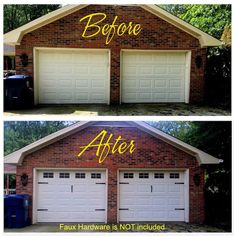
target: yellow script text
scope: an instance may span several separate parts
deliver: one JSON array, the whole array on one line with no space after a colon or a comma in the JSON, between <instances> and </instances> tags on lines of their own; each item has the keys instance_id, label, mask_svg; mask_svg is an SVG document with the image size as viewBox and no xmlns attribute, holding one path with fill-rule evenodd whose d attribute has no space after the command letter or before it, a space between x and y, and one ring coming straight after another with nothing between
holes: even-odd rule
<instances>
[{"instance_id":1,"label":"yellow script text","mask_svg":"<svg viewBox=\"0 0 236 236\"><path fill-rule=\"evenodd\" d=\"M99 159L99 163L101 164L107 157L109 153L113 154L117 153L122 154L128 151L131 155L133 153L135 149L134 140L129 141L131 142L127 142L120 136L119 136L113 141L115 142L111 142L113 135L114 134L109 135L105 141L105 137L107 136L107 132L106 130L102 130L88 145L79 147L83 149L78 155L79 158L87 149L95 147L97 148L96 155Z\"/></svg>"},{"instance_id":2,"label":"yellow script text","mask_svg":"<svg viewBox=\"0 0 236 236\"><path fill-rule=\"evenodd\" d=\"M105 24L102 26L98 25L103 22L107 17L105 13L92 13L94 14L87 15L79 20L81 22L87 19L87 23L84 29L82 36L84 38L89 38L93 37L97 35L101 32L102 36L106 36L106 45L109 44L115 35L119 36L123 36L126 32L128 35L132 35L136 36L140 33L142 29L140 24L134 24L133 22L129 22L128 24L124 23L116 24L118 17L119 16L115 16L113 21L112 24ZM95 17L99 17L99 19L98 20L94 22L93 19Z\"/></svg>"}]
</instances>

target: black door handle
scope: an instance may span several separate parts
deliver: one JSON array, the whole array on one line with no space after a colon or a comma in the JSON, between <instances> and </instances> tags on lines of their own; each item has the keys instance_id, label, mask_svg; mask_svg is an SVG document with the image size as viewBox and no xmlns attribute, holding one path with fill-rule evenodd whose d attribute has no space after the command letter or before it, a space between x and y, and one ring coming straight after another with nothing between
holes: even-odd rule
<instances>
[{"instance_id":1,"label":"black door handle","mask_svg":"<svg viewBox=\"0 0 236 236\"><path fill-rule=\"evenodd\" d=\"M71 185L71 192L73 192L73 185Z\"/></svg>"},{"instance_id":2,"label":"black door handle","mask_svg":"<svg viewBox=\"0 0 236 236\"><path fill-rule=\"evenodd\" d=\"M151 184L151 192L153 192L153 186Z\"/></svg>"}]
</instances>

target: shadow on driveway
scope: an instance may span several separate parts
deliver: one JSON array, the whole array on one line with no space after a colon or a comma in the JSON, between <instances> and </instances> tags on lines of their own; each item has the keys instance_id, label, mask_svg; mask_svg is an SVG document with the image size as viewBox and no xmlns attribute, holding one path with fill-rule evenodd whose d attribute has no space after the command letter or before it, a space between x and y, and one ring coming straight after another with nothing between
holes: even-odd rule
<instances>
[{"instance_id":1,"label":"shadow on driveway","mask_svg":"<svg viewBox=\"0 0 236 236\"><path fill-rule=\"evenodd\" d=\"M230 116L232 112L219 108L213 108L208 106L204 106L184 104L132 104L110 105L98 105L100 104L93 105L89 105L42 105L31 109L13 110L5 111L4 115L8 116L19 115L67 115L90 116Z\"/></svg>"},{"instance_id":2,"label":"shadow on driveway","mask_svg":"<svg viewBox=\"0 0 236 236\"><path fill-rule=\"evenodd\" d=\"M220 229L210 226L205 225L201 225L182 223L165 223L147 224L143 223L139 224L133 224L134 226L132 229L132 224L122 224L126 226L122 228L121 229L120 224L114 224L117 226L117 230L111 230L113 226L110 224L103 225L101 224L83 224L86 226L91 227L98 226L98 225L106 227L104 230L78 230L78 227L82 227L83 225L81 222L80 224L74 223L66 223L67 229L66 231L64 227L63 228L62 226L60 230L60 224L58 223L42 223L38 224L35 224L24 228L14 229L7 229L3 230L7 233L7 232L11 233L15 232L19 233L20 232L62 232L66 233L71 232L172 232L170 233L179 232L217 232L217 233L221 232L225 232L224 230ZM143 230L139 228L139 231L138 228L140 225L144 227L148 225L149 229ZM158 230L158 226L160 226L159 228ZM123 229L125 228L126 230Z\"/></svg>"}]
</instances>

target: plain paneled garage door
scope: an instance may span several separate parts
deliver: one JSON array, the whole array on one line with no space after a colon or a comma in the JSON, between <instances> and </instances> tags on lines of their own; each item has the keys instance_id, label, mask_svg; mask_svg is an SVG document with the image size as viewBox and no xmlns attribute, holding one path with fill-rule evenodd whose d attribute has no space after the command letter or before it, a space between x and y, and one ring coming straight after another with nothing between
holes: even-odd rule
<instances>
[{"instance_id":1,"label":"plain paneled garage door","mask_svg":"<svg viewBox=\"0 0 236 236\"><path fill-rule=\"evenodd\" d=\"M185 52L166 52L138 51L134 52L130 51L124 51L122 54L122 102L127 103L157 103L180 102L188 102L187 94L188 90L186 80L187 61Z\"/></svg>"},{"instance_id":2,"label":"plain paneled garage door","mask_svg":"<svg viewBox=\"0 0 236 236\"><path fill-rule=\"evenodd\" d=\"M160 171L143 171L120 171L120 182L119 186L120 190L119 221L129 222L136 221L185 221L185 193L184 172L170 171L166 172Z\"/></svg>"},{"instance_id":3,"label":"plain paneled garage door","mask_svg":"<svg viewBox=\"0 0 236 236\"><path fill-rule=\"evenodd\" d=\"M37 194L37 222L106 222L106 207L107 203L106 192L106 177L105 171L69 171L65 170L51 171L38 171Z\"/></svg>"},{"instance_id":4,"label":"plain paneled garage door","mask_svg":"<svg viewBox=\"0 0 236 236\"><path fill-rule=\"evenodd\" d=\"M107 104L109 101L108 93L109 95L108 62L108 50L58 50L54 49L50 50L39 49L38 52L38 78L37 76L38 84L38 100L39 104L65 104L82 103L80 104L89 103L102 103Z\"/></svg>"}]
</instances>

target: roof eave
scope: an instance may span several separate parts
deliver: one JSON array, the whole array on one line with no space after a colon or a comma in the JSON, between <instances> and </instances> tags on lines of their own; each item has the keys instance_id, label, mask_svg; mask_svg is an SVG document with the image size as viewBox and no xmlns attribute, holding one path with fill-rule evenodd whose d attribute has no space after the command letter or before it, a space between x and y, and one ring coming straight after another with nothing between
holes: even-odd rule
<instances>
[{"instance_id":1,"label":"roof eave","mask_svg":"<svg viewBox=\"0 0 236 236\"><path fill-rule=\"evenodd\" d=\"M49 145L66 137L73 134L78 131L83 129L94 123L93 121L83 121L70 126L51 134L43 138L16 151L4 157L4 163L7 164L21 165L25 156L40 149Z\"/></svg>"},{"instance_id":2,"label":"roof eave","mask_svg":"<svg viewBox=\"0 0 236 236\"><path fill-rule=\"evenodd\" d=\"M141 7L155 15L171 24L185 32L189 34L198 39L200 44L202 48L212 46L221 46L222 44L223 43L219 40L206 33L177 17L168 12L161 8L153 4L149 4L145 5L141 5Z\"/></svg>"},{"instance_id":3,"label":"roof eave","mask_svg":"<svg viewBox=\"0 0 236 236\"><path fill-rule=\"evenodd\" d=\"M146 132L153 136L158 138L175 147L183 151L196 158L199 164L199 165L206 164L219 164L222 160L216 158L182 141L178 139L163 132L164 131L157 130L149 125L143 122L138 121L134 121L142 130L146 130Z\"/></svg>"},{"instance_id":4,"label":"roof eave","mask_svg":"<svg viewBox=\"0 0 236 236\"><path fill-rule=\"evenodd\" d=\"M51 12L36 19L20 27L5 34L4 35L4 44L12 45L12 46L16 45L20 45L21 40L25 34L26 34L44 26L62 18L70 14L87 6L87 4L81 4L79 5L67 5L63 7Z\"/></svg>"}]
</instances>

